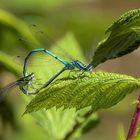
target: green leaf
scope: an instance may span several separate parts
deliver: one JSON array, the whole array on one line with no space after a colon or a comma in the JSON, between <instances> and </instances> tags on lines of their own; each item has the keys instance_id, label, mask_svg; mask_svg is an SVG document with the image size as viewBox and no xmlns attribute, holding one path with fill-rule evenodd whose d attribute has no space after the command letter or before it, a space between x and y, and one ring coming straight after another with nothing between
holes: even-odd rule
<instances>
[{"instance_id":1,"label":"green leaf","mask_svg":"<svg viewBox=\"0 0 140 140\"><path fill-rule=\"evenodd\" d=\"M139 100L133 100L131 104L132 105L137 105L139 102Z\"/></svg>"},{"instance_id":2,"label":"green leaf","mask_svg":"<svg viewBox=\"0 0 140 140\"><path fill-rule=\"evenodd\" d=\"M25 24L22 20L18 19L19 18L14 15L4 10L0 9L0 23L5 25L11 28L12 29L16 30L22 37L27 39L34 44L36 44L38 47L42 45L40 43L31 32L28 26L28 25ZM27 49L33 49L33 46L26 46L28 45L24 46L29 48Z\"/></svg>"},{"instance_id":3,"label":"green leaf","mask_svg":"<svg viewBox=\"0 0 140 140\"><path fill-rule=\"evenodd\" d=\"M90 73L86 72L82 75L78 73L73 75L69 77L58 80L53 83L42 92L40 93L27 105L26 110L24 114L30 113L45 108L45 109L49 109L53 107L60 108L60 107L69 108L75 108L78 110L86 107L91 106L93 111L96 111L101 108L107 108L111 107L119 102L127 95L133 91L133 90L138 88L140 84L139 79L136 79L130 76L111 73L99 72L94 72Z\"/></svg>"},{"instance_id":4,"label":"green leaf","mask_svg":"<svg viewBox=\"0 0 140 140\"><path fill-rule=\"evenodd\" d=\"M84 109L83 109L79 111L78 112L79 116L77 117L78 119L76 120L78 120L75 126L74 127L72 135L73 138L79 137L81 135L87 133L89 133L89 131L94 129L99 123L100 122L98 117L97 113L90 112L90 108L86 108ZM81 116L81 112L83 112L82 114Z\"/></svg>"},{"instance_id":5,"label":"green leaf","mask_svg":"<svg viewBox=\"0 0 140 140\"><path fill-rule=\"evenodd\" d=\"M118 140L126 140L125 135L124 129L122 125L119 125L118 132Z\"/></svg>"},{"instance_id":6,"label":"green leaf","mask_svg":"<svg viewBox=\"0 0 140 140\"><path fill-rule=\"evenodd\" d=\"M43 110L41 110L38 112L33 113L32 115L37 124L42 128L45 133L46 139L51 140L63 140L65 136L72 129L75 123L75 120L76 114L74 109L67 110L63 110L62 108L55 110L57 109L53 108L51 109L46 112Z\"/></svg>"},{"instance_id":7,"label":"green leaf","mask_svg":"<svg viewBox=\"0 0 140 140\"><path fill-rule=\"evenodd\" d=\"M13 58L6 54L0 51L0 63L3 67L9 71L13 72L16 76L21 77L21 75L22 67L16 64L15 63L13 60Z\"/></svg>"},{"instance_id":8,"label":"green leaf","mask_svg":"<svg viewBox=\"0 0 140 140\"><path fill-rule=\"evenodd\" d=\"M121 30L125 30L127 28L136 26L140 25L140 21L139 23L140 19L140 9L133 9L135 10L131 10L122 15L121 17L108 27L108 28L105 33L111 32L111 33L115 32L119 32Z\"/></svg>"},{"instance_id":9,"label":"green leaf","mask_svg":"<svg viewBox=\"0 0 140 140\"><path fill-rule=\"evenodd\" d=\"M111 36L107 38L101 42L99 44L96 51L95 52L93 59L91 63L94 66L92 67L96 67L99 64L106 61L106 60L115 58L120 57L129 53L133 51L139 47L140 43L140 27L136 27L134 28L130 28L129 30L121 32L120 33L113 36Z\"/></svg>"},{"instance_id":10,"label":"green leaf","mask_svg":"<svg viewBox=\"0 0 140 140\"><path fill-rule=\"evenodd\" d=\"M106 32L110 32L110 35L105 39L99 43L93 57L91 64L95 67L101 63L106 61L107 60L115 58L120 57L129 53L133 51L139 47L140 45L140 9L136 9L138 10L133 10L128 12L123 15L108 28Z\"/></svg>"}]
</instances>

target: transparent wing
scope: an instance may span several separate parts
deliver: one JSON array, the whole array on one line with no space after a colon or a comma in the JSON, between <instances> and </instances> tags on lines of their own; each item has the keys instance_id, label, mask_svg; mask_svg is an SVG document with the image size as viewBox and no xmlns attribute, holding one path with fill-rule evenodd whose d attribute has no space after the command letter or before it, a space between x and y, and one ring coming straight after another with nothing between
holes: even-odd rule
<instances>
[{"instance_id":1,"label":"transparent wing","mask_svg":"<svg viewBox=\"0 0 140 140\"><path fill-rule=\"evenodd\" d=\"M39 38L39 40L41 40L44 44L42 45L46 47L43 47L47 49L49 48L46 46L51 46L51 52L55 53L56 54L61 57L66 61L81 60L81 61L85 60L83 58L83 54L78 53L81 51L81 50L78 44L77 45L77 41L74 39L73 35L69 34L64 37L64 39L59 38L59 42L58 40L57 42L58 38L56 39L55 39L51 37L50 36L48 32L50 31L45 27L46 28L42 29L37 25L35 24L31 24L30 26L32 33L37 37L35 38ZM49 49L50 51L50 48Z\"/></svg>"},{"instance_id":2,"label":"transparent wing","mask_svg":"<svg viewBox=\"0 0 140 140\"><path fill-rule=\"evenodd\" d=\"M41 46L37 46L37 45L31 42L29 41L31 40L25 39L27 40L23 39L20 39L20 42L24 42L22 43L27 44L33 46L33 48L44 48L50 51L60 57L64 60L67 61L80 60L80 61L85 63L84 55L82 54L81 49L74 37L73 34L69 33L63 38L58 40L59 39L53 39L49 36L48 29L47 31L46 26L43 30L43 32L40 28L40 27L34 24L32 24L31 26L30 24L31 31L41 43L42 44Z\"/></svg>"},{"instance_id":3,"label":"transparent wing","mask_svg":"<svg viewBox=\"0 0 140 140\"><path fill-rule=\"evenodd\" d=\"M2 101L6 95L7 92L8 94L8 90L9 91L18 85L18 82L16 81L14 82L13 82L4 87L0 89L0 101Z\"/></svg>"},{"instance_id":4,"label":"transparent wing","mask_svg":"<svg viewBox=\"0 0 140 140\"><path fill-rule=\"evenodd\" d=\"M32 73L32 71L35 75L35 79L36 77L37 81L40 80L39 84L44 84L44 82L48 81L48 80L64 67L64 65L59 62L59 61L52 57L47 54L46 54L42 52L37 52L39 53L34 53L30 58L27 65L27 74ZM75 57L76 56L81 58L77 60L83 60L80 62L85 62L83 54L81 52L80 48L77 43L72 34L68 34L64 39L55 44L50 48L48 49L48 46L41 46L43 48L50 50L53 53L65 61L71 62L72 61L68 56L67 58L69 52L71 54ZM67 50L68 53L66 53L63 49ZM27 54L26 54L22 60L24 60ZM60 47L57 46L62 46L62 49L60 49ZM47 38L44 34L44 38L46 38L47 40ZM40 46L38 47L37 45L36 48L40 48ZM35 86L35 88L37 87L38 89L38 86ZM36 33L37 35L39 34L37 33ZM45 64L44 62L45 59ZM62 55L59 55L60 54ZM23 65L23 62L22 63Z\"/></svg>"},{"instance_id":5,"label":"transparent wing","mask_svg":"<svg viewBox=\"0 0 140 140\"><path fill-rule=\"evenodd\" d=\"M32 60L32 64L29 60L28 66L33 67L38 67L36 66L44 67L44 64L45 66L47 62L48 64L48 65L51 63L48 63L49 62L53 59L47 58L46 60L45 55L47 56L47 54L42 55L44 54L40 55L42 56L38 55L36 55L40 53L38 53L35 55L33 54L31 57L31 59L33 59L37 60L41 62L42 63L38 64L34 61L34 63ZM13 61L18 65L23 66L24 65L25 57L26 57L28 53L23 53L25 54L21 53L16 56L13 56ZM56 64L53 62L52 62L52 63Z\"/></svg>"},{"instance_id":6,"label":"transparent wing","mask_svg":"<svg viewBox=\"0 0 140 140\"><path fill-rule=\"evenodd\" d=\"M30 87L34 87L32 88L37 89L41 87L45 83L59 71L64 67L64 64L63 64L56 59L49 55L42 52L38 52L31 55L31 56L28 61L26 69L26 73L27 75L31 73L34 73L35 77L34 83L32 82L30 83ZM46 59L50 60L46 62L43 67L40 67L40 65L42 62L42 60L41 59L37 59L36 55L42 58L44 57L44 60L48 60ZM36 66L37 67L32 67L31 65L32 63L34 64L35 62Z\"/></svg>"}]
</instances>

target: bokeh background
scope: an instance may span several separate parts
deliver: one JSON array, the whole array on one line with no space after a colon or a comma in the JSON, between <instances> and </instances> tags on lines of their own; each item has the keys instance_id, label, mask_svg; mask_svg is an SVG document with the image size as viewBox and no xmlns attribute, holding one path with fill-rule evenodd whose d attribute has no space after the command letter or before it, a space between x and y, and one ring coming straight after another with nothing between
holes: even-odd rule
<instances>
[{"instance_id":1,"label":"bokeh background","mask_svg":"<svg viewBox=\"0 0 140 140\"><path fill-rule=\"evenodd\" d=\"M71 0L0 0L0 9L7 11L15 16L19 19L26 23L26 25L30 25L35 24L39 26L43 31L48 33L54 40L58 40L64 36L68 32L72 32L79 44L84 55L89 62L99 41L100 41L105 37L104 33L106 28L116 19L122 14L127 11L132 9L139 8L140 4L139 0ZM15 94L19 91L13 90L9 96L8 100L1 103L0 111L1 115L0 126L0 139L15 140L27 139L42 140L46 140L45 135L30 117L22 117L21 115L23 112L25 107L25 103L20 95ZM128 130L132 116L135 106L130 103L137 98L139 92L137 91L127 97L121 102L116 106L106 110L99 110L100 123L95 129L85 134L77 140L118 140L119 127L123 125L126 135ZM13 22L11 25L7 24L9 19L2 13L0 16L0 52L7 54L13 58L21 52L27 52L31 49L30 46L25 47L17 40L21 37L20 30L22 33L22 26L19 25ZM139 49L126 56L105 62L104 64L100 64L95 70L101 70L109 72L123 73L137 77L140 77L140 66L139 62L140 56L140 51ZM6 67L0 61L0 88L15 80L21 74L17 73L13 74L11 69ZM46 44L47 41L45 40L46 36L45 35L39 40ZM29 39L31 43L35 40L31 37L27 39Z\"/></svg>"}]
</instances>

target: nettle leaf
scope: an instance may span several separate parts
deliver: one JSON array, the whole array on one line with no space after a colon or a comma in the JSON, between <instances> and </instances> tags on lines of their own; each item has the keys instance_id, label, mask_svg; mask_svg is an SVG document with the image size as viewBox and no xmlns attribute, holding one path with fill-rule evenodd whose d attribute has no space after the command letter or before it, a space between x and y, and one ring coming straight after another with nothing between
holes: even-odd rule
<instances>
[{"instance_id":1,"label":"nettle leaf","mask_svg":"<svg viewBox=\"0 0 140 140\"><path fill-rule=\"evenodd\" d=\"M133 9L135 10L131 10L123 14L121 17L108 27L105 33L111 32L111 33L115 31L117 32L117 31L121 29L124 30L124 28L127 28L136 26L140 25L140 21L139 23L140 19L140 9Z\"/></svg>"},{"instance_id":2,"label":"nettle leaf","mask_svg":"<svg viewBox=\"0 0 140 140\"><path fill-rule=\"evenodd\" d=\"M79 110L86 107L91 106L93 111L97 111L98 109L111 107L119 102L128 94L139 87L140 83L139 79L130 76L111 73L101 72L94 72L90 73L86 72L82 75L78 73L73 75L69 77L57 80L44 90L44 91L40 93L27 105L26 110L24 114L30 113L45 108L45 109L49 109L53 107L60 108L60 107L69 108L75 108Z\"/></svg>"},{"instance_id":3,"label":"nettle leaf","mask_svg":"<svg viewBox=\"0 0 140 140\"><path fill-rule=\"evenodd\" d=\"M140 27L134 27L136 28L131 28L128 30L115 35L108 38L99 43L99 44L96 51L95 52L93 59L91 63L94 66L92 67L96 67L99 64L106 61L107 60L115 58L120 57L129 53L133 51L139 47L140 43Z\"/></svg>"},{"instance_id":4,"label":"nettle leaf","mask_svg":"<svg viewBox=\"0 0 140 140\"><path fill-rule=\"evenodd\" d=\"M91 64L95 67L99 64L106 61L106 60L115 58L120 57L129 53L133 51L139 47L140 43L140 9L136 9L138 10L133 10L128 12L123 15L109 27L106 31L106 33L110 32L110 34L107 38L100 42L99 43L93 57Z\"/></svg>"}]
</instances>

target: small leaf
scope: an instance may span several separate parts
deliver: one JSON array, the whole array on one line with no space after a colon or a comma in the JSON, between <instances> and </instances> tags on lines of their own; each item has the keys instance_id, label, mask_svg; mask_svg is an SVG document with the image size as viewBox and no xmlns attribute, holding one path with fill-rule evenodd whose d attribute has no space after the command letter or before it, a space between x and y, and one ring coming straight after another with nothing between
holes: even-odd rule
<instances>
[{"instance_id":1,"label":"small leaf","mask_svg":"<svg viewBox=\"0 0 140 140\"><path fill-rule=\"evenodd\" d=\"M94 55L91 64L95 67L99 64L106 61L106 60L115 58L120 57L129 53L133 51L139 47L140 43L140 27L135 27L123 32L120 32L120 33L113 36L110 36L101 42L100 42Z\"/></svg>"},{"instance_id":2,"label":"small leaf","mask_svg":"<svg viewBox=\"0 0 140 140\"><path fill-rule=\"evenodd\" d=\"M99 43L93 57L91 64L95 67L101 63L106 61L106 60L115 58L120 57L129 53L133 51L139 47L140 45L140 9L136 9L128 12L123 15L110 26L109 27L106 31L106 33L110 32L110 34L107 38L100 42Z\"/></svg>"},{"instance_id":3,"label":"small leaf","mask_svg":"<svg viewBox=\"0 0 140 140\"><path fill-rule=\"evenodd\" d=\"M24 114L33 112L45 108L45 109L49 109L53 107L60 108L60 107L69 108L75 108L78 110L86 107L91 106L93 111L96 111L101 108L107 108L111 107L121 101L125 96L133 91L133 90L138 88L140 84L139 79L136 79L130 76L111 73L99 72L94 72L90 73L86 72L82 75L79 75L79 73L72 75L69 77L57 80L48 87L42 92L37 95L36 96L27 106L26 110Z\"/></svg>"},{"instance_id":4,"label":"small leaf","mask_svg":"<svg viewBox=\"0 0 140 140\"><path fill-rule=\"evenodd\" d=\"M67 134L73 127L75 123L75 118L76 116L75 109L63 110L63 108L60 108L56 110L56 108L53 108L47 111L47 112L43 110L41 110L37 112L31 114L35 120L38 125L39 125L41 129L42 128L43 131L44 129L46 139L49 140L63 140L64 138Z\"/></svg>"},{"instance_id":5,"label":"small leaf","mask_svg":"<svg viewBox=\"0 0 140 140\"><path fill-rule=\"evenodd\" d=\"M120 32L120 29L124 30L124 28L132 27L140 25L139 20L140 22L140 9L133 9L135 10L131 10L122 15L121 17L108 27L108 28L105 33L112 32L110 33L115 32L117 32L119 30Z\"/></svg>"},{"instance_id":6,"label":"small leaf","mask_svg":"<svg viewBox=\"0 0 140 140\"><path fill-rule=\"evenodd\" d=\"M119 125L118 132L118 140L126 140L125 135L124 129L122 125Z\"/></svg>"},{"instance_id":7,"label":"small leaf","mask_svg":"<svg viewBox=\"0 0 140 140\"><path fill-rule=\"evenodd\" d=\"M95 113L91 113L90 115L86 115L85 119L84 117L83 120L79 125L77 129L73 135L76 137L77 137L85 133L87 133L92 130L96 128L96 127L99 123L100 121L97 114Z\"/></svg>"},{"instance_id":8,"label":"small leaf","mask_svg":"<svg viewBox=\"0 0 140 140\"><path fill-rule=\"evenodd\" d=\"M132 101L131 105L137 105L139 102L139 100L136 100Z\"/></svg>"}]
</instances>

